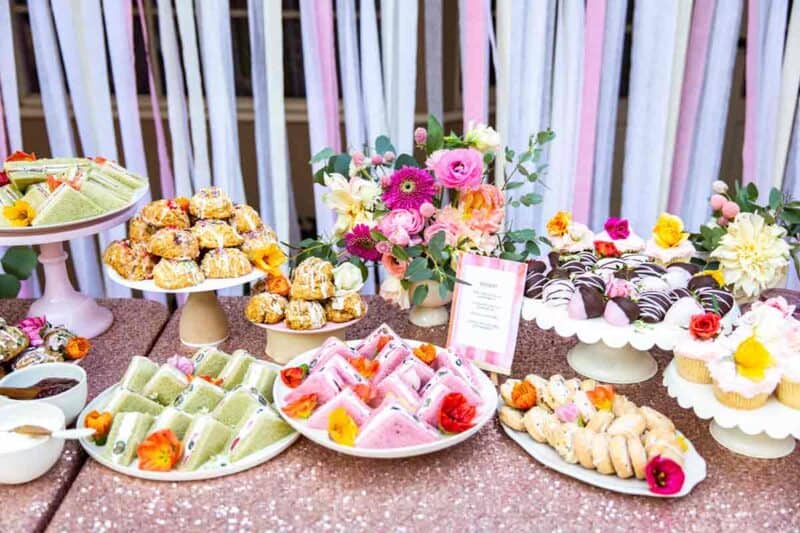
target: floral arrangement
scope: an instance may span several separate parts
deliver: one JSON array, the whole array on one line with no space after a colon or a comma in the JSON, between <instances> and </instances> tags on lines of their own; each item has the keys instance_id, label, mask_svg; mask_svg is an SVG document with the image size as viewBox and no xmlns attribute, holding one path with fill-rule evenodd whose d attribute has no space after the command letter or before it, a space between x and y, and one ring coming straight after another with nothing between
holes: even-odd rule
<instances>
[{"instance_id":1,"label":"floral arrangement","mask_svg":"<svg viewBox=\"0 0 800 533\"><path fill-rule=\"evenodd\" d=\"M798 251L800 247L800 201L790 201L776 188L771 189L767 205L756 204L760 193L753 183L743 186L736 184L733 194L729 193L728 185L721 181L714 181L710 202L713 218L690 237L697 250L708 254L708 269L719 269L726 282L731 285L737 298L753 299L764 290L778 286L786 274L790 258L799 266Z\"/></svg>"},{"instance_id":2,"label":"floral arrangement","mask_svg":"<svg viewBox=\"0 0 800 533\"><path fill-rule=\"evenodd\" d=\"M547 241L531 229L506 230L506 206L530 206L541 202L541 196L533 192L515 195L513 191L539 180L545 167L539 163L542 146L553 138L551 130L532 135L525 151L519 154L509 149L500 154L500 138L496 131L484 125L471 126L464 136L445 135L437 119L429 116L427 128L417 128L414 133L415 144L425 157L420 162L408 153L398 155L387 136L378 137L368 150L339 155L327 148L312 158L311 163L325 163L314 175L316 182L328 187L322 201L337 214L333 235L299 242L297 262L313 255L335 263L350 262L359 267L366 278L367 263L381 263L390 276L382 282L380 295L404 308L423 302L429 292L427 282L438 283L441 298L447 297L456 283L455 265L459 254L467 252L519 261L541 254L539 244ZM496 183L491 177L499 158L503 177Z\"/></svg>"}]
</instances>

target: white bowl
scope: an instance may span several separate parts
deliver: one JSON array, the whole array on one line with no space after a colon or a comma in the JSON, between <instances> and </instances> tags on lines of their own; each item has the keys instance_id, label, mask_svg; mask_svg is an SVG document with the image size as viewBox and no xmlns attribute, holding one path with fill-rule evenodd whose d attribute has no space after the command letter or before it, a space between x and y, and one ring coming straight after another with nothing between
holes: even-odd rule
<instances>
[{"instance_id":1,"label":"white bowl","mask_svg":"<svg viewBox=\"0 0 800 533\"><path fill-rule=\"evenodd\" d=\"M45 403L53 405L62 410L66 420L66 425L71 425L86 404L88 392L86 372L77 364L63 363L44 363L29 366L13 372L0 380L0 387L24 387L33 385L42 379L55 377L76 379L79 383L67 391L50 397L34 400L13 400L4 396L0 395L0 406L10 404L22 403L27 404Z\"/></svg>"},{"instance_id":2,"label":"white bowl","mask_svg":"<svg viewBox=\"0 0 800 533\"><path fill-rule=\"evenodd\" d=\"M31 481L45 474L57 461L64 447L64 440L50 437L27 437L0 433L0 484L19 484ZM0 407L0 431L6 431L25 424L33 424L45 427L53 431L65 428L65 417L61 409L49 404L36 401L21 401Z\"/></svg>"}]
</instances>

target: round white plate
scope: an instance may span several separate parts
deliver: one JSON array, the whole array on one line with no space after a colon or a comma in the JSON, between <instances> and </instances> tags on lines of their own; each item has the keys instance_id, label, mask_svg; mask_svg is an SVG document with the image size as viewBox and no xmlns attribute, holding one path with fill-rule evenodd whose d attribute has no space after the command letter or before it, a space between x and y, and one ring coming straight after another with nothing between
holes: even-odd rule
<instances>
[{"instance_id":1,"label":"round white plate","mask_svg":"<svg viewBox=\"0 0 800 533\"><path fill-rule=\"evenodd\" d=\"M546 466L563 474L588 484L611 491L625 494L665 498L675 498L685 496L698 484L707 477L707 468L705 460L699 455L690 441L686 439L689 449L685 456L684 472L685 476L684 485L678 493L670 495L662 495L651 492L646 480L639 480L635 478L623 479L613 475L606 475L583 467L579 464L571 464L564 461L556 451L546 443L540 443L536 441L526 432L516 431L501 423L505 433L535 459ZM502 399L498 398L499 406L503 405Z\"/></svg>"},{"instance_id":2,"label":"round white plate","mask_svg":"<svg viewBox=\"0 0 800 533\"><path fill-rule=\"evenodd\" d=\"M165 472L155 472L138 469L138 458L128 466L119 465L107 460L102 454L103 448L94 444L91 440L85 438L79 441L88 454L97 462L110 469L129 476L150 480L175 482L180 481L193 481L217 478L244 471L261 464L275 457L292 445L299 437L299 433L293 433L237 462L217 467L203 467L197 470L185 472L176 470ZM104 391L92 400L79 415L76 425L77 428L85 428L84 418L93 410L101 411L116 388L116 384ZM279 372L279 366L264 362Z\"/></svg>"},{"instance_id":3,"label":"round white plate","mask_svg":"<svg viewBox=\"0 0 800 533\"><path fill-rule=\"evenodd\" d=\"M122 277L115 271L107 265L104 265L105 270L110 279L119 284L128 288L151 292L162 293L185 293L208 292L237 286L256 281L267 275L254 267L252 272L244 276L232 278L207 279L203 282L197 285L180 289L165 289L157 286L153 280L135 281L128 280Z\"/></svg>"},{"instance_id":4,"label":"round white plate","mask_svg":"<svg viewBox=\"0 0 800 533\"><path fill-rule=\"evenodd\" d=\"M285 396L292 390L284 384L280 378L276 379L273 388L273 396L278 410L287 422L305 437L322 446L340 453L357 457L387 459L395 459L422 455L445 449L456 445L466 440L476 433L488 422L492 419L496 406L496 389L487 376L481 370L479 391L483 403L476 414L474 426L465 432L450 436L445 436L436 442L401 448L385 449L366 449L340 445L329 438L327 431L307 428L307 420L294 419L285 415L280 408L284 403ZM308 363L317 350L313 349L299 355L287 363L286 367L293 367ZM410 340L404 340L412 347L420 346L421 342ZM349 341L348 345L355 346L359 341Z\"/></svg>"}]
</instances>

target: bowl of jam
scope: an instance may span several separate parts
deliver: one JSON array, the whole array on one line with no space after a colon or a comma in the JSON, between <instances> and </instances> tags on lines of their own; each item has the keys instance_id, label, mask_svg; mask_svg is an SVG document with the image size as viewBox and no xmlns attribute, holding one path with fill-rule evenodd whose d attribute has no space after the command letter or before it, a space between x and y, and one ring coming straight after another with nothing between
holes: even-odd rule
<instances>
[{"instance_id":1,"label":"bowl of jam","mask_svg":"<svg viewBox=\"0 0 800 533\"><path fill-rule=\"evenodd\" d=\"M42 389L33 400L16 400L0 395L0 404L42 402L56 406L63 411L67 426L71 425L86 404L88 392L86 373L80 366L68 363L57 363L53 362L29 366L16 371L0 379L0 387L27 387L36 386Z\"/></svg>"}]
</instances>

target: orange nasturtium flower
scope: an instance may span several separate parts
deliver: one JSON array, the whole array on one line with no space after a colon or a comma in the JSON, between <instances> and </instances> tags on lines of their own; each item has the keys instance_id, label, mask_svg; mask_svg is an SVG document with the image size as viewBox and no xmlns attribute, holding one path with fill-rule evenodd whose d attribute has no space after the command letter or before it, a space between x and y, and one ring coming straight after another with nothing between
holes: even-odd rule
<instances>
[{"instance_id":1,"label":"orange nasturtium flower","mask_svg":"<svg viewBox=\"0 0 800 533\"><path fill-rule=\"evenodd\" d=\"M101 446L105 444L107 436L113 421L113 415L108 412L101 412L94 410L86 415L84 422L86 427L95 430L93 438L96 444Z\"/></svg>"},{"instance_id":2,"label":"orange nasturtium flower","mask_svg":"<svg viewBox=\"0 0 800 533\"><path fill-rule=\"evenodd\" d=\"M598 385L593 389L586 392L587 396L595 407L600 410L611 410L615 393L612 385Z\"/></svg>"},{"instance_id":3,"label":"orange nasturtium flower","mask_svg":"<svg viewBox=\"0 0 800 533\"><path fill-rule=\"evenodd\" d=\"M223 382L223 378L215 378L207 374L199 375L185 374L190 382L194 379L197 378L204 380L216 386L221 386Z\"/></svg>"},{"instance_id":4,"label":"orange nasturtium flower","mask_svg":"<svg viewBox=\"0 0 800 533\"><path fill-rule=\"evenodd\" d=\"M30 226L36 215L34 208L27 202L23 200L16 200L12 205L3 207L3 215L8 222L14 227L23 227Z\"/></svg>"},{"instance_id":5,"label":"orange nasturtium flower","mask_svg":"<svg viewBox=\"0 0 800 533\"><path fill-rule=\"evenodd\" d=\"M271 243L264 247L253 250L249 253L249 260L259 269L269 274L276 274L280 273L279 267L284 264L287 259L286 255L277 244Z\"/></svg>"},{"instance_id":6,"label":"orange nasturtium flower","mask_svg":"<svg viewBox=\"0 0 800 533\"><path fill-rule=\"evenodd\" d=\"M359 429L356 423L342 406L331 411L328 420L328 432L330 439L339 444L346 446L353 446Z\"/></svg>"},{"instance_id":7,"label":"orange nasturtium flower","mask_svg":"<svg viewBox=\"0 0 800 533\"><path fill-rule=\"evenodd\" d=\"M317 394L309 394L301 397L283 408L284 413L293 418L297 418L304 419L308 418L317 406L318 402L318 398Z\"/></svg>"},{"instance_id":8,"label":"orange nasturtium flower","mask_svg":"<svg viewBox=\"0 0 800 533\"><path fill-rule=\"evenodd\" d=\"M91 343L84 337L80 337L76 336L71 338L67 343L65 351L67 358L72 360L81 359L87 355L91 347Z\"/></svg>"},{"instance_id":9,"label":"orange nasturtium flower","mask_svg":"<svg viewBox=\"0 0 800 533\"><path fill-rule=\"evenodd\" d=\"M301 384L308 372L308 365L304 364L296 367L284 368L280 373L281 381L290 388L295 388Z\"/></svg>"},{"instance_id":10,"label":"orange nasturtium flower","mask_svg":"<svg viewBox=\"0 0 800 533\"><path fill-rule=\"evenodd\" d=\"M512 397L513 407L524 410L530 409L537 404L537 392L535 387L527 381L521 381L513 386L511 397Z\"/></svg>"},{"instance_id":11,"label":"orange nasturtium flower","mask_svg":"<svg viewBox=\"0 0 800 533\"><path fill-rule=\"evenodd\" d=\"M372 384L368 383L362 383L351 386L351 388L356 395L365 403L368 404L376 398L377 394L377 390Z\"/></svg>"},{"instance_id":12,"label":"orange nasturtium flower","mask_svg":"<svg viewBox=\"0 0 800 533\"><path fill-rule=\"evenodd\" d=\"M17 150L8 156L5 160L6 162L17 161L34 161L37 159L35 153L27 153L23 151Z\"/></svg>"},{"instance_id":13,"label":"orange nasturtium flower","mask_svg":"<svg viewBox=\"0 0 800 533\"><path fill-rule=\"evenodd\" d=\"M376 353L379 353L392 339L392 337L388 335L382 335L378 340L378 342L376 346Z\"/></svg>"},{"instance_id":14,"label":"orange nasturtium flower","mask_svg":"<svg viewBox=\"0 0 800 533\"><path fill-rule=\"evenodd\" d=\"M286 297L288 297L291 289L290 283L286 276L278 272L279 273L270 274L266 282L266 287L268 292Z\"/></svg>"},{"instance_id":15,"label":"orange nasturtium flower","mask_svg":"<svg viewBox=\"0 0 800 533\"><path fill-rule=\"evenodd\" d=\"M413 354L425 363L429 365L436 359L437 353L436 347L433 344L425 343L413 349Z\"/></svg>"},{"instance_id":16,"label":"orange nasturtium flower","mask_svg":"<svg viewBox=\"0 0 800 533\"><path fill-rule=\"evenodd\" d=\"M153 433L138 445L137 450L137 455L139 459L139 468L143 470L154 471L169 471L177 464L183 453L183 448L180 441L171 429L163 429Z\"/></svg>"},{"instance_id":17,"label":"orange nasturtium flower","mask_svg":"<svg viewBox=\"0 0 800 533\"><path fill-rule=\"evenodd\" d=\"M188 198L184 197L175 197L174 200L175 204L182 210L185 212L188 212L190 202Z\"/></svg>"},{"instance_id":18,"label":"orange nasturtium flower","mask_svg":"<svg viewBox=\"0 0 800 533\"><path fill-rule=\"evenodd\" d=\"M359 374L368 379L375 375L379 368L380 364L378 361L368 359L362 356L362 357L351 358L349 361L352 366L357 370Z\"/></svg>"}]
</instances>

